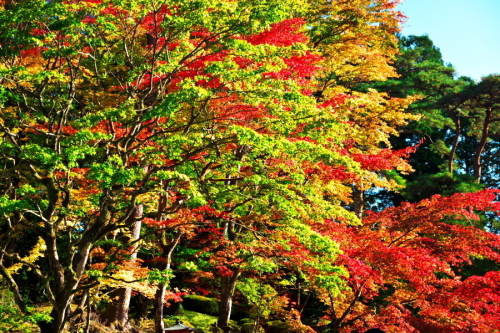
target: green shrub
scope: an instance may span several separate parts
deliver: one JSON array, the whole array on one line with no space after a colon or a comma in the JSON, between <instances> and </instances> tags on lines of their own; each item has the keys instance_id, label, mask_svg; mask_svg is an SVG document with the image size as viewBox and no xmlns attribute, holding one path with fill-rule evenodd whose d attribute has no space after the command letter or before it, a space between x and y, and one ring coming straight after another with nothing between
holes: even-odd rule
<instances>
[{"instance_id":1,"label":"green shrub","mask_svg":"<svg viewBox=\"0 0 500 333\"><path fill-rule=\"evenodd\" d=\"M212 315L218 315L219 311L219 303L216 299L195 295L188 295L183 298L183 302L182 304L185 309L201 313Z\"/></svg>"},{"instance_id":2,"label":"green shrub","mask_svg":"<svg viewBox=\"0 0 500 333\"><path fill-rule=\"evenodd\" d=\"M166 327L173 326L179 320L184 324L196 328L195 333L201 333L205 332L207 333L211 332L211 327L217 322L217 318L218 317L187 310L183 310L182 314L175 316L171 316L165 319L165 323Z\"/></svg>"},{"instance_id":3,"label":"green shrub","mask_svg":"<svg viewBox=\"0 0 500 333\"><path fill-rule=\"evenodd\" d=\"M267 329L266 331L276 333L287 333L291 332L288 324L285 322L277 320L273 321L266 322L265 327L266 325Z\"/></svg>"},{"instance_id":4,"label":"green shrub","mask_svg":"<svg viewBox=\"0 0 500 333\"><path fill-rule=\"evenodd\" d=\"M244 333L263 333L264 331L264 329L260 326L255 327L254 323L253 322L249 322L242 325L241 326L241 332Z\"/></svg>"},{"instance_id":5,"label":"green shrub","mask_svg":"<svg viewBox=\"0 0 500 333\"><path fill-rule=\"evenodd\" d=\"M11 331L31 333L37 327L36 322L40 320L46 320L50 318L42 309L31 308L32 314L27 316L22 314L18 309L14 302L12 293L7 290L0 290L0 332L7 332Z\"/></svg>"}]
</instances>

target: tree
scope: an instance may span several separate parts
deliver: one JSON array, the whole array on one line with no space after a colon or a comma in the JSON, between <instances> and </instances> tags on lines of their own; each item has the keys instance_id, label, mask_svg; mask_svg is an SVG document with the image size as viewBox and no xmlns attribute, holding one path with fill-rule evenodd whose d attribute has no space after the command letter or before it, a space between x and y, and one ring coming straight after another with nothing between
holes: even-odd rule
<instances>
[{"instance_id":1,"label":"tree","mask_svg":"<svg viewBox=\"0 0 500 333\"><path fill-rule=\"evenodd\" d=\"M328 315L331 320L330 326L333 332L343 332L351 329L362 330L369 327L380 326L399 332L461 332L465 327L472 332L493 331L497 329L500 300L495 292L498 287L498 281L494 281L497 271L491 271L481 276L461 276L461 270L475 258L488 258L498 263L500 259L498 248L499 236L474 227L473 221L481 219L481 214L486 211L498 213L499 205L495 200L499 190L484 190L476 193L465 193L444 197L437 195L415 204L404 203L398 207L392 207L378 213L370 213L359 227L342 225L332 221L328 224L318 226L322 232L330 234L333 239L343 244L341 248L345 253L339 258L349 271L348 283L352 291L333 297L326 289L320 289L322 300L329 306Z\"/></svg>"},{"instance_id":2,"label":"tree","mask_svg":"<svg viewBox=\"0 0 500 333\"><path fill-rule=\"evenodd\" d=\"M399 36L400 53L393 64L399 76L382 82L365 82L358 85L357 89L364 91L371 87L395 97L420 96L409 108L409 112L423 115L418 122L413 122L401 128L400 137L391 139L391 143L399 150L411 145L419 145L419 149L409 157L409 162L415 172L405 175L394 174L390 175L406 186L398 193L376 192L380 206L380 196L385 195L389 202L385 206L397 205L406 200L417 202L434 194L450 195L456 192L473 191L482 189L463 168L469 158L463 153L464 135L468 135L468 120L463 117L463 108L467 97L463 92L473 87L473 81L467 77L456 78L454 67L443 62L441 53L428 36Z\"/></svg>"},{"instance_id":3,"label":"tree","mask_svg":"<svg viewBox=\"0 0 500 333\"><path fill-rule=\"evenodd\" d=\"M417 98L358 88L361 83L395 76L389 64L397 51L395 31L401 17L392 1L319 1L307 7L301 0L240 1L178 0L163 4L150 0L121 0L47 1L13 1L0 14L0 134L1 183L0 210L0 272L23 314L32 315L31 304L44 303L50 306L50 316L35 317L42 332L79 331L78 325L89 318L91 303L101 288L117 298L100 317L121 330L130 330L128 303L133 289L155 300L155 331L163 331L163 308L169 297L179 300L183 293L172 288L186 274L184 285L205 288L220 298L219 327L228 332L234 298L241 296L252 308L255 329L265 317L278 316L297 331L311 330L300 321L300 295L311 289L326 305L332 331L367 327L371 320L399 320L403 329L425 325L451 330L456 326L444 324L439 314L427 311L431 305L449 313L457 300L474 310L459 312L463 322L482 312L491 314L482 327L492 327L495 286L475 304L465 289L484 290L496 276L493 272L461 280L452 268L465 265L472 256L496 260L495 236L473 228L450 224L477 217L472 211L497 212L494 190L406 205L366 216L364 193L374 187L399 188L393 174L411 172L407 159L418 146L392 148L399 129L420 116L404 111ZM391 315L377 311L381 302L388 302L402 310ZM426 274L417 280L412 257L425 259L420 266ZM430 290L443 290L444 299L432 300ZM473 114L479 113L469 97L466 102ZM408 314L418 310L425 319ZM357 320L366 314L366 324Z\"/></svg>"},{"instance_id":4,"label":"tree","mask_svg":"<svg viewBox=\"0 0 500 333\"><path fill-rule=\"evenodd\" d=\"M413 120L419 119L419 115L412 115L404 110L418 98L409 94L393 98L384 92L380 93L372 89L359 89L360 84L368 82L382 82L398 75L392 65L398 51L397 34L403 15L395 9L399 1L378 0L374 1L360 0L358 1L320 1L312 8L308 18L311 46L320 53L324 58L317 80L317 89L313 94L325 107L333 106L339 120L348 122L351 126L348 132L343 133L347 149L343 152L356 155L358 159L380 158L379 154L388 154L392 146L389 137L398 136L400 128ZM352 208L361 218L366 204L365 192L374 187L386 187L392 191L400 186L386 173L379 170L364 170L364 175L358 178L352 185ZM404 160L400 160L396 169L407 173L410 169Z\"/></svg>"},{"instance_id":5,"label":"tree","mask_svg":"<svg viewBox=\"0 0 500 333\"><path fill-rule=\"evenodd\" d=\"M300 35L271 49L261 43L252 43L248 37L288 18L288 9L293 3L276 2L263 5L259 2L244 2L179 1L169 7L146 1L37 1L19 3L0 13L2 48L2 156L5 167L1 177L5 180L2 201L2 275L15 295L18 306L27 314L30 299L25 299L19 286L23 279L16 269L32 270L40 287L38 297L50 302L52 322L41 320L39 325L42 332L60 332L73 315L70 307L79 291L91 289L99 281L89 277L96 271L87 270L92 251L99 241L107 239L134 224L139 217L132 218L140 205L144 205L144 217L148 217L164 189L162 184L170 183L176 194L160 214L174 214L184 207L196 207L207 203L199 187L208 173L220 168L220 161L230 161L245 141L262 140L261 147L253 148L256 153L278 144L297 152L300 145L283 142L282 135L294 127L298 119L318 116L312 99L302 95L295 81L273 79L274 74L291 66L285 62L303 51ZM19 240L28 230L37 236L26 247L39 249L30 257L19 251ZM220 169L221 173L232 174L236 172L232 164ZM213 184L227 184L211 178ZM342 159L330 153L333 161ZM261 118L254 124L249 122Z\"/></svg>"},{"instance_id":6,"label":"tree","mask_svg":"<svg viewBox=\"0 0 500 333\"><path fill-rule=\"evenodd\" d=\"M334 217L356 219L341 204L349 199L348 174L359 172L359 163L340 151L344 140L338 136L347 126L331 110L333 103L320 108L309 93L315 84L309 79L319 68L320 56L308 51L303 20L291 17L289 8L300 8L299 2L178 1L164 6L152 1L89 0L16 2L0 13L2 130L1 148L3 165L2 228L0 269L22 312L29 314L28 304L41 301L50 303L52 320L42 319L37 323L43 333L65 331L65 324L79 313L70 307L74 303L84 304L93 288L102 283L121 288L147 274L134 257L141 241L124 233L142 219L172 221L207 205L216 213L215 221L187 220L188 224L213 224L222 230L221 246L232 248L237 244L248 248L247 253L263 243L250 241L257 231L267 229L277 236L276 244L286 241L285 235L300 227L304 233L297 240L313 250L321 236L311 231L306 221ZM239 267L219 264L225 310L220 313L220 326L227 327L234 281L223 282L231 276L237 277ZM40 287L35 295L24 295L22 287L27 269ZM332 169L332 177L321 179L303 169ZM167 244L161 243L163 254L169 261L169 252L176 243L176 237ZM119 326L126 326L125 307L118 317ZM325 265L325 275L338 274L339 269ZM323 240L328 251L335 257L337 247ZM181 225L174 224L169 229L182 234ZM320 183L326 185L320 194L314 187ZM247 256L236 251L228 257ZM156 233L164 238L161 228Z\"/></svg>"},{"instance_id":7,"label":"tree","mask_svg":"<svg viewBox=\"0 0 500 333\"><path fill-rule=\"evenodd\" d=\"M483 168L489 163L498 155L495 145L498 134L497 129L497 123L500 119L498 116L498 111L500 107L499 101L500 91L500 75L490 75L483 78L477 85L462 93L466 95L464 104L465 114L464 116L471 119L471 123L469 135L475 136L478 141L476 147L472 163L474 170L474 175L476 182L480 182L483 175ZM487 145L492 145L492 148L487 149ZM489 156L485 157L487 151Z\"/></svg>"}]
</instances>

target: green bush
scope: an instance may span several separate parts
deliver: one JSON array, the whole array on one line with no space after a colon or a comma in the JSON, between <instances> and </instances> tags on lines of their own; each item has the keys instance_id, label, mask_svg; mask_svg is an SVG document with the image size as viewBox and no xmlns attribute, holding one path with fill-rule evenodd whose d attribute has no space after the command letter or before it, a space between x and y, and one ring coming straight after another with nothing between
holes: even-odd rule
<instances>
[{"instance_id":1,"label":"green bush","mask_svg":"<svg viewBox=\"0 0 500 333\"><path fill-rule=\"evenodd\" d=\"M244 333L263 333L264 331L264 329L260 326L259 326L256 328L253 322L249 322L242 325L241 326L241 332Z\"/></svg>"},{"instance_id":2,"label":"green bush","mask_svg":"<svg viewBox=\"0 0 500 333\"><path fill-rule=\"evenodd\" d=\"M219 302L215 299L201 296L197 295L188 295L183 298L183 302L182 304L185 309L201 313L212 315L218 315L219 311Z\"/></svg>"},{"instance_id":3,"label":"green bush","mask_svg":"<svg viewBox=\"0 0 500 333\"><path fill-rule=\"evenodd\" d=\"M50 318L42 309L31 308L32 314L27 316L22 314L18 309L14 302L12 293L9 291L4 289L0 291L0 332L7 332L11 331L31 333L36 327L36 322L40 320L46 320Z\"/></svg>"},{"instance_id":4,"label":"green bush","mask_svg":"<svg viewBox=\"0 0 500 333\"><path fill-rule=\"evenodd\" d=\"M266 331L276 333L287 333L291 332L288 324L285 322L277 320L273 321L269 321L268 323L267 321L265 325L267 329Z\"/></svg>"},{"instance_id":5,"label":"green bush","mask_svg":"<svg viewBox=\"0 0 500 333\"><path fill-rule=\"evenodd\" d=\"M217 317L204 314L197 312L187 310L183 310L182 314L175 316L171 316L165 319L165 323L166 327L173 326L179 320L184 324L196 328L195 333L201 333L205 332L207 333L211 332L211 328L217 321Z\"/></svg>"}]
</instances>

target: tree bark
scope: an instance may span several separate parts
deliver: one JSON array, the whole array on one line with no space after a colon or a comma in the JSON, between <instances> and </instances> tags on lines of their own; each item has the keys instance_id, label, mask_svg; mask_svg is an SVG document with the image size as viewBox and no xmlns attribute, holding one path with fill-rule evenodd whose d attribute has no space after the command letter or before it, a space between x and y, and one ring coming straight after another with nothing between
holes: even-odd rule
<instances>
[{"instance_id":1,"label":"tree bark","mask_svg":"<svg viewBox=\"0 0 500 333\"><path fill-rule=\"evenodd\" d=\"M164 315L164 305L167 286L166 284L160 283L157 288L156 295L155 293L154 311L155 315L154 320L155 333L163 333L165 328L164 325L163 319Z\"/></svg>"},{"instance_id":2,"label":"tree bark","mask_svg":"<svg viewBox=\"0 0 500 333\"><path fill-rule=\"evenodd\" d=\"M112 300L114 297L115 300L106 311L106 315L109 325L121 331L129 331L133 328L130 326L128 314L129 313L132 288L128 287L118 289L112 293ZM137 257L137 251L136 253L137 246L135 242L140 238L141 223L140 219L143 213L143 206L139 204L131 216L129 222L133 222L131 229L131 236L127 242L131 243L130 249L131 253L130 258L134 261Z\"/></svg>"},{"instance_id":3,"label":"tree bark","mask_svg":"<svg viewBox=\"0 0 500 333\"><path fill-rule=\"evenodd\" d=\"M354 187L352 194L353 202L353 210L356 215L359 219L363 218L365 202L364 190Z\"/></svg>"},{"instance_id":4,"label":"tree bark","mask_svg":"<svg viewBox=\"0 0 500 333\"><path fill-rule=\"evenodd\" d=\"M236 285L240 272L240 268L234 268L232 276L221 276L221 297L219 313L217 325L225 332L230 332L229 322L232 309L232 302Z\"/></svg>"},{"instance_id":5,"label":"tree bark","mask_svg":"<svg viewBox=\"0 0 500 333\"><path fill-rule=\"evenodd\" d=\"M455 137L453 143L452 148L449 155L448 162L448 170L450 174L453 174L454 170L453 163L456 152L457 151L460 140L461 134L461 121L460 116L452 112L449 112L450 117L453 119L456 127L455 133Z\"/></svg>"},{"instance_id":6,"label":"tree bark","mask_svg":"<svg viewBox=\"0 0 500 333\"><path fill-rule=\"evenodd\" d=\"M163 333L165 328L163 320L164 314L164 307L166 292L168 286L167 283L159 283L157 291L155 295L155 305L154 309L155 317L155 333ZM175 248L179 242L181 237L182 237L182 233L178 231L178 235L168 244L167 241L165 231L162 231L161 239L161 243L162 255L165 260L162 266L163 269L168 270L171 268L172 254Z\"/></svg>"},{"instance_id":7,"label":"tree bark","mask_svg":"<svg viewBox=\"0 0 500 333\"><path fill-rule=\"evenodd\" d=\"M490 108L487 109L483 123L482 131L480 140L476 149L475 155L473 161L474 171L474 175L477 183L479 183L481 179L482 173L482 164L481 157L484 150L486 146L488 137L490 136L489 130L491 123L491 119L493 110Z\"/></svg>"}]
</instances>

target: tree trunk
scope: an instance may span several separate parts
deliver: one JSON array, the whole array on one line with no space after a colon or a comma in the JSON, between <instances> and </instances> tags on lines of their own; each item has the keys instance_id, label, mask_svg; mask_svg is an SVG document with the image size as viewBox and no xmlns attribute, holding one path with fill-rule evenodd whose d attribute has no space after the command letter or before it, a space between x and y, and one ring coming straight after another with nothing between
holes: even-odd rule
<instances>
[{"instance_id":1,"label":"tree trunk","mask_svg":"<svg viewBox=\"0 0 500 333\"><path fill-rule=\"evenodd\" d=\"M111 304L106 311L107 324L121 331L129 331L132 329L130 325L128 316L132 291L132 288L128 287L120 288L113 292L111 298L115 300ZM131 238L127 241L131 243L130 249L131 253L131 260L135 260L138 256L136 251L137 247L135 242L140 238L141 221L139 220L143 213L143 205L138 205L135 211L131 216L130 219L136 221L132 223L131 232Z\"/></svg>"},{"instance_id":2,"label":"tree trunk","mask_svg":"<svg viewBox=\"0 0 500 333\"><path fill-rule=\"evenodd\" d=\"M50 263L52 276L56 276L53 287L47 286L51 296L52 310L49 316L53 319L49 322L41 321L37 323L42 333L60 333L67 332L65 325L72 317L70 306L74 297L74 293L82 276L90 254L90 243L86 243L79 246L77 252L80 258L77 262L72 275L65 276L66 269L61 265L57 248L55 233L45 238L47 246L46 253Z\"/></svg>"},{"instance_id":3,"label":"tree trunk","mask_svg":"<svg viewBox=\"0 0 500 333\"><path fill-rule=\"evenodd\" d=\"M53 288L56 292L48 294L51 296L52 309L50 316L52 319L50 322L44 321L37 322L41 332L44 333L66 333L67 331L65 325L72 317L70 306L74 297L74 293L79 283L89 256L90 244L85 244L79 248L78 252L80 257L73 275L66 278L63 277L62 281L56 281L54 288ZM51 259L58 261L57 255L52 254L49 257L49 262ZM52 289L50 285L47 288L50 292Z\"/></svg>"},{"instance_id":4,"label":"tree trunk","mask_svg":"<svg viewBox=\"0 0 500 333\"><path fill-rule=\"evenodd\" d=\"M53 310L50 315L52 317L52 321L51 322L43 321L37 323L41 333L63 333L63 330L58 329L59 323L61 322L61 318L59 318L58 314Z\"/></svg>"},{"instance_id":5,"label":"tree trunk","mask_svg":"<svg viewBox=\"0 0 500 333\"><path fill-rule=\"evenodd\" d=\"M82 331L78 327L81 325L85 325L85 319L89 311L88 306L89 308L89 289L85 289L82 294L77 308L73 311L72 316L73 317L70 322L69 332L74 333Z\"/></svg>"},{"instance_id":6,"label":"tree trunk","mask_svg":"<svg viewBox=\"0 0 500 333\"><path fill-rule=\"evenodd\" d=\"M331 333L340 333L343 326L346 320L349 315L353 310L356 304L359 302L365 282L361 283L363 284L357 286L357 290L355 296L351 301L349 305L344 311L339 318L335 310L335 306L333 298L330 299L331 307L333 311L333 318L331 322L328 326Z\"/></svg>"},{"instance_id":7,"label":"tree trunk","mask_svg":"<svg viewBox=\"0 0 500 333\"><path fill-rule=\"evenodd\" d=\"M182 237L182 233L179 231L175 238L169 241L167 238L167 234L165 230L163 230L158 233L158 244L161 250L161 254L164 261L160 263L158 269L162 270L166 270L171 268L172 253ZM154 321L155 333L164 333L164 324L163 320L164 314L164 306L167 287L167 283L161 282L158 286L155 296L154 305ZM158 206L158 220L164 220L166 217L165 211L168 205L168 194L162 194L159 199ZM168 193L169 184L164 182L163 186L165 190L165 193Z\"/></svg>"},{"instance_id":8,"label":"tree trunk","mask_svg":"<svg viewBox=\"0 0 500 333\"><path fill-rule=\"evenodd\" d=\"M155 316L155 333L164 333L164 321L163 323L165 298L167 287L167 283L159 283L157 291L155 295L155 306L154 310ZM162 255L165 260L161 268L162 269L169 270L171 267L172 253L182 237L182 233L178 231L178 235L169 243L167 241L166 232L162 230L160 238L160 246L162 250Z\"/></svg>"},{"instance_id":9,"label":"tree trunk","mask_svg":"<svg viewBox=\"0 0 500 333\"><path fill-rule=\"evenodd\" d=\"M453 143L452 148L449 155L448 164L448 170L451 175L453 175L454 170L453 165L454 158L456 154L460 140L461 134L461 120L459 116L451 112L449 112L450 116L451 116L455 123L456 128L455 132L455 137Z\"/></svg>"},{"instance_id":10,"label":"tree trunk","mask_svg":"<svg viewBox=\"0 0 500 333\"><path fill-rule=\"evenodd\" d=\"M352 193L353 203L353 210L356 215L359 219L363 218L365 202L364 192L363 190L356 187L355 186Z\"/></svg>"},{"instance_id":11,"label":"tree trunk","mask_svg":"<svg viewBox=\"0 0 500 333\"><path fill-rule=\"evenodd\" d=\"M119 331L128 331L130 327L128 320L128 314L131 291L129 287L117 289L110 294L110 297L113 301L107 308L104 315L108 325Z\"/></svg>"},{"instance_id":12,"label":"tree trunk","mask_svg":"<svg viewBox=\"0 0 500 333\"><path fill-rule=\"evenodd\" d=\"M164 303L166 292L167 287L166 284L160 283L158 286L157 290L155 295L154 310L155 315L154 320L155 333L163 333L165 328L164 325L163 319L164 315Z\"/></svg>"},{"instance_id":13,"label":"tree trunk","mask_svg":"<svg viewBox=\"0 0 500 333\"><path fill-rule=\"evenodd\" d=\"M481 157L486 145L489 135L489 130L491 123L492 112L493 112L491 108L486 111L485 117L483 122L483 126L480 140L476 149L475 155L473 161L474 171L474 175L478 184L481 180L482 172L482 164Z\"/></svg>"},{"instance_id":14,"label":"tree trunk","mask_svg":"<svg viewBox=\"0 0 500 333\"><path fill-rule=\"evenodd\" d=\"M230 332L229 322L232 309L232 300L233 298L237 280L239 276L240 272L239 268L234 268L232 276L221 276L221 296L219 313L217 325L225 332Z\"/></svg>"}]
</instances>

